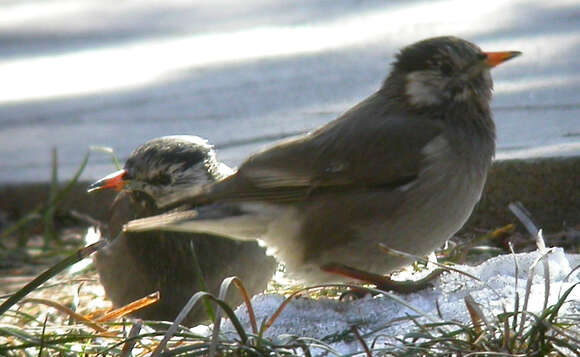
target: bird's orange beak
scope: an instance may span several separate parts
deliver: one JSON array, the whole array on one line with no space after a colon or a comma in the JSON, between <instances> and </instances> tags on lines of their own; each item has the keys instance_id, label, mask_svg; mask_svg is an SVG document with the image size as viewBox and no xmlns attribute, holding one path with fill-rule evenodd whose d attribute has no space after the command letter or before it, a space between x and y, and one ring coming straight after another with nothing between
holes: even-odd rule
<instances>
[{"instance_id":1,"label":"bird's orange beak","mask_svg":"<svg viewBox=\"0 0 580 357\"><path fill-rule=\"evenodd\" d=\"M485 56L486 54L486 58L484 61L485 64L490 67L494 67L510 59L520 55L523 53L519 51L502 51L500 52L484 52Z\"/></svg>"},{"instance_id":2,"label":"bird's orange beak","mask_svg":"<svg viewBox=\"0 0 580 357\"><path fill-rule=\"evenodd\" d=\"M127 172L123 169L112 173L97 181L89 186L87 190L88 193L100 190L107 189L111 189L119 191L125 186L127 182L124 178L125 178Z\"/></svg>"}]
</instances>

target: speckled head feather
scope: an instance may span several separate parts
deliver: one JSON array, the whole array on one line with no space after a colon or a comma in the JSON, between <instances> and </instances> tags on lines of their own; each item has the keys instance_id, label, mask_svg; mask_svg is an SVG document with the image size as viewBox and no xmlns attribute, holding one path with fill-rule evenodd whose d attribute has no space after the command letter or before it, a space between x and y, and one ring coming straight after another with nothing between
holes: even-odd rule
<instances>
[{"instance_id":1,"label":"speckled head feather","mask_svg":"<svg viewBox=\"0 0 580 357\"><path fill-rule=\"evenodd\" d=\"M204 140L200 138L195 142L188 140L184 140L176 136L174 137L164 137L151 140L134 150L126 162L125 167L127 171L127 178L132 178L151 181L163 181L168 179L167 177L163 178L159 175L164 173L165 169L171 167L184 168L202 164L206 161L206 157L213 151L211 146Z\"/></svg>"},{"instance_id":2,"label":"speckled head feather","mask_svg":"<svg viewBox=\"0 0 580 357\"><path fill-rule=\"evenodd\" d=\"M400 53L396 56L396 61L394 64L395 70L407 72L430 69L437 66L449 75L453 68L460 69L462 64L463 65L485 59L485 56L479 47L472 43L453 36L443 36L420 41L402 49Z\"/></svg>"},{"instance_id":3,"label":"speckled head feather","mask_svg":"<svg viewBox=\"0 0 580 357\"><path fill-rule=\"evenodd\" d=\"M393 92L403 96L403 100L410 109L440 108L455 103L471 102L478 106L486 107L490 99L493 86L489 70L484 64L486 56L479 47L472 43L452 36L443 36L420 41L404 48L396 57L391 74L384 83L383 88L394 88Z\"/></svg>"},{"instance_id":4,"label":"speckled head feather","mask_svg":"<svg viewBox=\"0 0 580 357\"><path fill-rule=\"evenodd\" d=\"M193 189L195 185L200 187L208 183L224 177L231 173L230 169L217 161L214 149L204 139L194 136L166 136L149 141L135 149L125 164L126 175L124 179L130 182L126 188L140 197L145 193L156 202L163 197L182 191Z\"/></svg>"}]
</instances>

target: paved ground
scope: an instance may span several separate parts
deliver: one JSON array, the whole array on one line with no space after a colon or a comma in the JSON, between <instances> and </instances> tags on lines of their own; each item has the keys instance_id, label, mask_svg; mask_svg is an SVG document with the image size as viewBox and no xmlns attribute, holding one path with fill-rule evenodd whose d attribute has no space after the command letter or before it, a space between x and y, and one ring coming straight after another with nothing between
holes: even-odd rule
<instances>
[{"instance_id":1,"label":"paved ground","mask_svg":"<svg viewBox=\"0 0 580 357\"><path fill-rule=\"evenodd\" d=\"M452 34L474 41L487 50L522 50L525 55L495 70L496 95L493 107L498 128L500 157L580 154L580 3L576 1L449 1L315 0L303 2L252 0L186 1L14 0L0 3L0 163L0 183L49 180L50 148L58 147L61 177L70 177L91 145L112 146L123 160L135 146L153 137L181 133L197 134L208 139L218 147L220 158L234 165L253 150L278 138L310 129L330 120L377 89L386 74L396 50L406 44L433 35ZM93 153L84 179L97 178L113 169L106 154Z\"/></svg>"}]
</instances>

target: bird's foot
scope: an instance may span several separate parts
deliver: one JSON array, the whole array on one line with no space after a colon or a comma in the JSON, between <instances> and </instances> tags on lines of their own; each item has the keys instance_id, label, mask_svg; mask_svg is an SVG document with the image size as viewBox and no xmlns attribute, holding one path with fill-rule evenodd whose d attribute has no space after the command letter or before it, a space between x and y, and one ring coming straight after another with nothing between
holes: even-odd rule
<instances>
[{"instance_id":1,"label":"bird's foot","mask_svg":"<svg viewBox=\"0 0 580 357\"><path fill-rule=\"evenodd\" d=\"M439 276L445 269L437 269L435 270L425 277L419 280L396 281L391 279L390 276L385 276L361 270L337 263L331 263L320 267L324 271L333 274L337 274L346 277L373 284L379 289L387 291L394 291L400 293L411 293L416 292L431 286L431 282Z\"/></svg>"}]
</instances>

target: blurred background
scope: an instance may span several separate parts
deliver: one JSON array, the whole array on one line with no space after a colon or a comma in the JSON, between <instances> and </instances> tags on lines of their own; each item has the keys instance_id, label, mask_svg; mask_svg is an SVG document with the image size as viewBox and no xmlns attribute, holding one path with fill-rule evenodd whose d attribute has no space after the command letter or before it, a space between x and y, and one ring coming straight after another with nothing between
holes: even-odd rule
<instances>
[{"instance_id":1,"label":"blurred background","mask_svg":"<svg viewBox=\"0 0 580 357\"><path fill-rule=\"evenodd\" d=\"M60 178L71 178L91 145L110 146L123 161L136 146L154 137L175 134L194 134L206 138L217 147L219 158L234 166L251 152L275 140L307 131L332 119L379 88L398 49L422 38L451 34L473 41L486 50L521 50L525 55L494 70L495 87L494 112L498 130L499 158L568 155L580 153L580 3L576 1L453 1L315 0L306 1L226 0L201 1L103 0L3 0L0 5L0 184L50 181L51 148L58 148ZM83 181L101 177L114 169L109 156L94 152L82 177Z\"/></svg>"}]
</instances>

